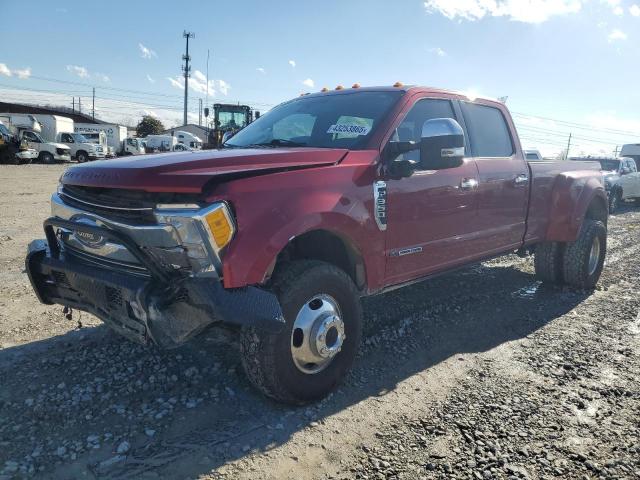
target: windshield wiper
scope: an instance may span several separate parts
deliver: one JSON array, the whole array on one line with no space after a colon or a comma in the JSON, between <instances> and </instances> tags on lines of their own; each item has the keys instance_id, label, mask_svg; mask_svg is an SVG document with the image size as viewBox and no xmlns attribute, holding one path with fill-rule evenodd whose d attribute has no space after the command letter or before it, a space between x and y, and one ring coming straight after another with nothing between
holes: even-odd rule
<instances>
[{"instance_id":1,"label":"windshield wiper","mask_svg":"<svg viewBox=\"0 0 640 480\"><path fill-rule=\"evenodd\" d=\"M256 147L276 147L283 146L298 147L302 147L307 146L307 144L285 139L274 139L268 142L251 144L246 146L247 148Z\"/></svg>"}]
</instances>

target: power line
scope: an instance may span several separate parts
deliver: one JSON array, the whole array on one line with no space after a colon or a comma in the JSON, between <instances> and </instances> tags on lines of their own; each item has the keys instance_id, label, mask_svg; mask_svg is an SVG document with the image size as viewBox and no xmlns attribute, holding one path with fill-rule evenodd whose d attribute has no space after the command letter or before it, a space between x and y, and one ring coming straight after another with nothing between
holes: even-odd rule
<instances>
[{"instance_id":1,"label":"power line","mask_svg":"<svg viewBox=\"0 0 640 480\"><path fill-rule=\"evenodd\" d=\"M516 112L512 112L513 115L519 117L539 119L550 121L560 124L580 129L595 131L608 132L615 134L623 135L640 136L640 133L614 129L602 128L598 128L584 124L562 120L555 119L551 118L527 114Z\"/></svg>"}]
</instances>

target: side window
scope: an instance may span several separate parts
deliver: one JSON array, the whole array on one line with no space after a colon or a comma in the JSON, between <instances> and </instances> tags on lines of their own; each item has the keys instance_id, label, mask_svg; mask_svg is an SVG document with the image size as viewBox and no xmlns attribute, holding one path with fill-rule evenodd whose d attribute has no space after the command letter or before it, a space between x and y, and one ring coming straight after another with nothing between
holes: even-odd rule
<instances>
[{"instance_id":1,"label":"side window","mask_svg":"<svg viewBox=\"0 0 640 480\"><path fill-rule=\"evenodd\" d=\"M392 140L397 141L420 141L423 126L426 121L437 118L450 118L455 119L453 108L451 101L443 99L423 99L416 102L394 133ZM402 158L415 161L419 161L420 154L418 150L403 154Z\"/></svg>"},{"instance_id":2,"label":"side window","mask_svg":"<svg viewBox=\"0 0 640 480\"><path fill-rule=\"evenodd\" d=\"M272 131L272 135L274 139L278 139L289 140L301 138L306 138L310 137L315 123L316 117L309 114L298 113L287 116L281 120L273 124Z\"/></svg>"},{"instance_id":3,"label":"side window","mask_svg":"<svg viewBox=\"0 0 640 480\"><path fill-rule=\"evenodd\" d=\"M628 160L627 163L628 163L628 167L632 173L636 173L637 172L636 165L634 160Z\"/></svg>"},{"instance_id":4,"label":"side window","mask_svg":"<svg viewBox=\"0 0 640 480\"><path fill-rule=\"evenodd\" d=\"M476 157L510 157L514 152L514 150L509 129L502 113L499 109L492 107L478 104L462 102L463 113L466 121L469 134L471 147Z\"/></svg>"},{"instance_id":5,"label":"side window","mask_svg":"<svg viewBox=\"0 0 640 480\"><path fill-rule=\"evenodd\" d=\"M73 139L70 134L64 133L61 136L61 141L64 143L74 143Z\"/></svg>"}]
</instances>

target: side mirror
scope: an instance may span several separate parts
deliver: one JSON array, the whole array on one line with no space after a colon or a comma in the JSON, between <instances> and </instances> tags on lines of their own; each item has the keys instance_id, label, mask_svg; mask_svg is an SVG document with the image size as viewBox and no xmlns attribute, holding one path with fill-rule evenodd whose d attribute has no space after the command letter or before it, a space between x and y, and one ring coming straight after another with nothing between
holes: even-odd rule
<instances>
[{"instance_id":1,"label":"side mirror","mask_svg":"<svg viewBox=\"0 0 640 480\"><path fill-rule=\"evenodd\" d=\"M420 169L433 170L452 168L462 165L464 156L464 132L462 128L455 119L448 118L438 118L427 120L423 125L420 143Z\"/></svg>"},{"instance_id":2,"label":"side mirror","mask_svg":"<svg viewBox=\"0 0 640 480\"><path fill-rule=\"evenodd\" d=\"M631 170L627 167L626 167L621 170L621 175L626 175L631 173Z\"/></svg>"}]
</instances>

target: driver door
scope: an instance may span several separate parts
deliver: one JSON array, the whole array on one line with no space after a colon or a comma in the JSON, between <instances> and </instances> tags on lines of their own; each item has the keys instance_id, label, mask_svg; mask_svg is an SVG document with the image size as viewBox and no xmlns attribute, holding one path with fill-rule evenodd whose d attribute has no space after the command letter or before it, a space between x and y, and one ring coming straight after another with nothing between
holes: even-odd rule
<instances>
[{"instance_id":1,"label":"driver door","mask_svg":"<svg viewBox=\"0 0 640 480\"><path fill-rule=\"evenodd\" d=\"M442 170L416 170L411 177L386 181L387 192L386 269L386 285L399 284L446 268L455 264L462 263L475 252L468 252L468 238L472 233L473 219L476 213L476 192L478 184L478 173L475 161L467 157L461 166ZM397 141L420 140L423 124L428 120L436 118L456 118L452 101L445 99L424 98L417 100L397 128L391 140ZM419 161L419 150L403 154L405 159Z\"/></svg>"}]
</instances>

